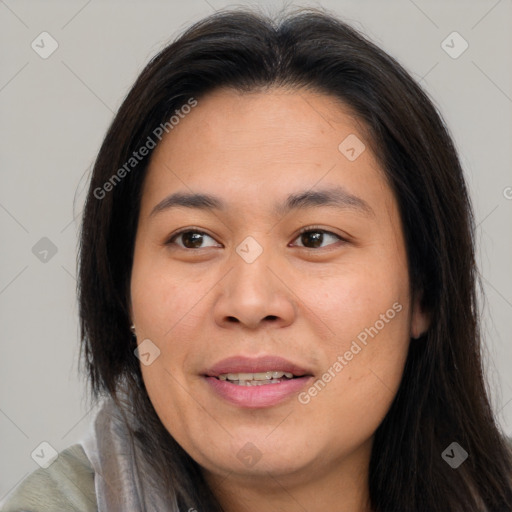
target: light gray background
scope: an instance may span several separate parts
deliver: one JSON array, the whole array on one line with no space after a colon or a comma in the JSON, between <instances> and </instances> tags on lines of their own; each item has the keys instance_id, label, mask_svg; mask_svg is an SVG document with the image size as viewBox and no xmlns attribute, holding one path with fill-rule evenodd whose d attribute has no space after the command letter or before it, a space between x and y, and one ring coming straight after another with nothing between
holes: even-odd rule
<instances>
[{"instance_id":1,"label":"light gray background","mask_svg":"<svg viewBox=\"0 0 512 512\"><path fill-rule=\"evenodd\" d=\"M77 376L78 335L75 291L77 232L88 172L114 112L148 59L188 24L230 4L220 0L157 1L0 1L0 40L2 49L0 84L1 165L0 224L2 235L0 283L1 336L0 379L0 499L37 466L29 454L44 440L60 450L80 440L93 413L87 409L83 381ZM424 86L441 110L459 148L474 202L478 228L479 262L485 288L484 323L489 381L499 422L505 431L512 435L512 321L512 187L512 123L512 4L510 0L450 1L340 1L292 5L321 5L335 11L397 58ZM30 46L43 30L49 32L60 46L48 59L42 59ZM469 48L455 60L441 48L441 42L455 30L469 43ZM42 237L48 237L59 251L45 263L39 260L31 250ZM271 5L269 1L249 3L253 5Z\"/></svg>"}]
</instances>

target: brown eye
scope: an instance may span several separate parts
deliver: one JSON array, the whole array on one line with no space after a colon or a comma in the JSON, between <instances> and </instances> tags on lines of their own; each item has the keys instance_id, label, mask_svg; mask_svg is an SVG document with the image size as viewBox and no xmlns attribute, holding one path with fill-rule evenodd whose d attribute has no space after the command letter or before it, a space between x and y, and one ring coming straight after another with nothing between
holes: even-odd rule
<instances>
[{"instance_id":1,"label":"brown eye","mask_svg":"<svg viewBox=\"0 0 512 512\"><path fill-rule=\"evenodd\" d=\"M343 240L340 236L328 231L320 229L311 229L302 231L296 240L299 239L304 244L301 246L308 248L322 248L322 243L326 241L330 237L334 238L336 242L337 241ZM331 243L326 245L332 245Z\"/></svg>"},{"instance_id":2,"label":"brown eye","mask_svg":"<svg viewBox=\"0 0 512 512\"><path fill-rule=\"evenodd\" d=\"M167 244L176 244L175 241L181 239L181 243L177 243L178 246L185 249L196 249L205 248L202 245L204 237L211 238L209 239L213 240L213 238L203 232L194 230L187 230L176 234L171 238ZM211 246L205 246L210 248Z\"/></svg>"}]
</instances>

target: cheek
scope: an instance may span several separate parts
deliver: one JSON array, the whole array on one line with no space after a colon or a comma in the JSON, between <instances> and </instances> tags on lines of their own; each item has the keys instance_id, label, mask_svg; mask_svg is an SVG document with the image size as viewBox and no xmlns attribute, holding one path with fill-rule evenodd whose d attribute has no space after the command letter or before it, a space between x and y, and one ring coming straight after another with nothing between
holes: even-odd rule
<instances>
[{"instance_id":1,"label":"cheek","mask_svg":"<svg viewBox=\"0 0 512 512\"><path fill-rule=\"evenodd\" d=\"M335 265L325 274L302 272L300 277L294 277L294 291L306 307L304 311L312 311L317 320L321 319L329 328L329 334L326 340L345 340L349 337L354 337L366 328L370 327L391 309L388 315L395 325L399 316L399 321L407 321L407 315L403 311L408 304L409 296L407 275L401 268L384 266L378 262L371 262L369 258L362 258L358 261L344 262L338 269ZM392 306L396 302L400 304L402 308ZM402 310L398 316L396 309ZM392 322L385 322L387 326Z\"/></svg>"},{"instance_id":2,"label":"cheek","mask_svg":"<svg viewBox=\"0 0 512 512\"><path fill-rule=\"evenodd\" d=\"M137 336L139 344L143 339L150 339L159 349L159 356L149 365L141 364L141 370L146 389L156 411L162 422L171 433L186 431L187 421L193 421L195 410L189 394L185 391L187 358L197 351L197 331L200 325L199 317L204 318L206 313L201 299L209 288L206 283L170 266L168 262L142 253L140 259L135 258L131 279L131 294L134 319L137 326Z\"/></svg>"},{"instance_id":3,"label":"cheek","mask_svg":"<svg viewBox=\"0 0 512 512\"><path fill-rule=\"evenodd\" d=\"M204 278L200 279L191 272L186 272L169 264L168 260L141 254L140 259L135 258L131 280L132 306L139 342L149 338L160 350L158 358L149 366L141 365L142 374L148 393L157 413L166 425L170 424L167 417L174 417L174 412L190 410L190 395L184 391L189 358L203 349L200 345L201 336L199 332L208 314L206 295L212 284Z\"/></svg>"},{"instance_id":4,"label":"cheek","mask_svg":"<svg viewBox=\"0 0 512 512\"><path fill-rule=\"evenodd\" d=\"M201 300L209 289L204 279L198 279L178 269L172 268L167 264L158 266L158 258L151 259L147 258L143 261L134 263L131 281L131 295L133 312L136 323L144 327L144 333L146 337L164 340L168 340L172 332L185 329L197 323L197 315L203 315Z\"/></svg>"},{"instance_id":5,"label":"cheek","mask_svg":"<svg viewBox=\"0 0 512 512\"><path fill-rule=\"evenodd\" d=\"M355 433L360 428L375 429L385 415L398 388L401 379L409 345L410 312L407 274L403 268L395 265L382 266L375 263L360 266L356 263L348 271L326 276L319 285L318 278L309 276L301 281L298 292L306 307L304 311L311 311L318 324L325 324L329 327L327 336L317 340L325 356L325 371L317 385L306 391L302 403L306 402L319 414L334 421L333 428L337 422L353 424Z\"/></svg>"}]
</instances>

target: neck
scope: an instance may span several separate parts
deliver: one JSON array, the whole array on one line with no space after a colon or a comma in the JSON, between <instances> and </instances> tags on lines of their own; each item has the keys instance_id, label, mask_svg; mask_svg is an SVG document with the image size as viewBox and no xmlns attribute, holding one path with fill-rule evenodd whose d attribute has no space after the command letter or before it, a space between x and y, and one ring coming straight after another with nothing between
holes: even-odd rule
<instances>
[{"instance_id":1,"label":"neck","mask_svg":"<svg viewBox=\"0 0 512 512\"><path fill-rule=\"evenodd\" d=\"M328 466L324 460L317 460L305 468L285 474L263 469L257 474L244 475L232 472L227 475L214 474L205 471L205 477L225 512L260 512L264 510L278 510L282 512L324 512L328 510L334 512L370 512L369 499L368 473L371 445L371 441L354 453L340 461L334 461Z\"/></svg>"}]
</instances>

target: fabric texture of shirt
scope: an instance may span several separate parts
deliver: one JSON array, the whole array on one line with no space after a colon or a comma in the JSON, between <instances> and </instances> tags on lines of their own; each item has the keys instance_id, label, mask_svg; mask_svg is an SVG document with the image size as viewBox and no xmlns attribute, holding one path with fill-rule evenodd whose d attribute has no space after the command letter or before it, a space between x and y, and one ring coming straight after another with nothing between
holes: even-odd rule
<instances>
[{"instance_id":1,"label":"fabric texture of shirt","mask_svg":"<svg viewBox=\"0 0 512 512\"><path fill-rule=\"evenodd\" d=\"M83 440L61 452L53 463L46 469L37 469L21 482L0 505L0 512L160 512L179 512L176 498L166 501L161 497L166 494L153 486L150 482L158 481L149 462L141 455L139 447L135 446L130 431L141 426L128 408L120 409L112 398L106 398L99 409L87 435Z\"/></svg>"},{"instance_id":2,"label":"fabric texture of shirt","mask_svg":"<svg viewBox=\"0 0 512 512\"><path fill-rule=\"evenodd\" d=\"M74 512L97 512L97 504L94 479L94 470L81 444L75 444L59 453L57 460L45 469L41 468L36 470L23 480L7 499L6 503L0 508L2 512L53 512L59 511Z\"/></svg>"}]
</instances>

